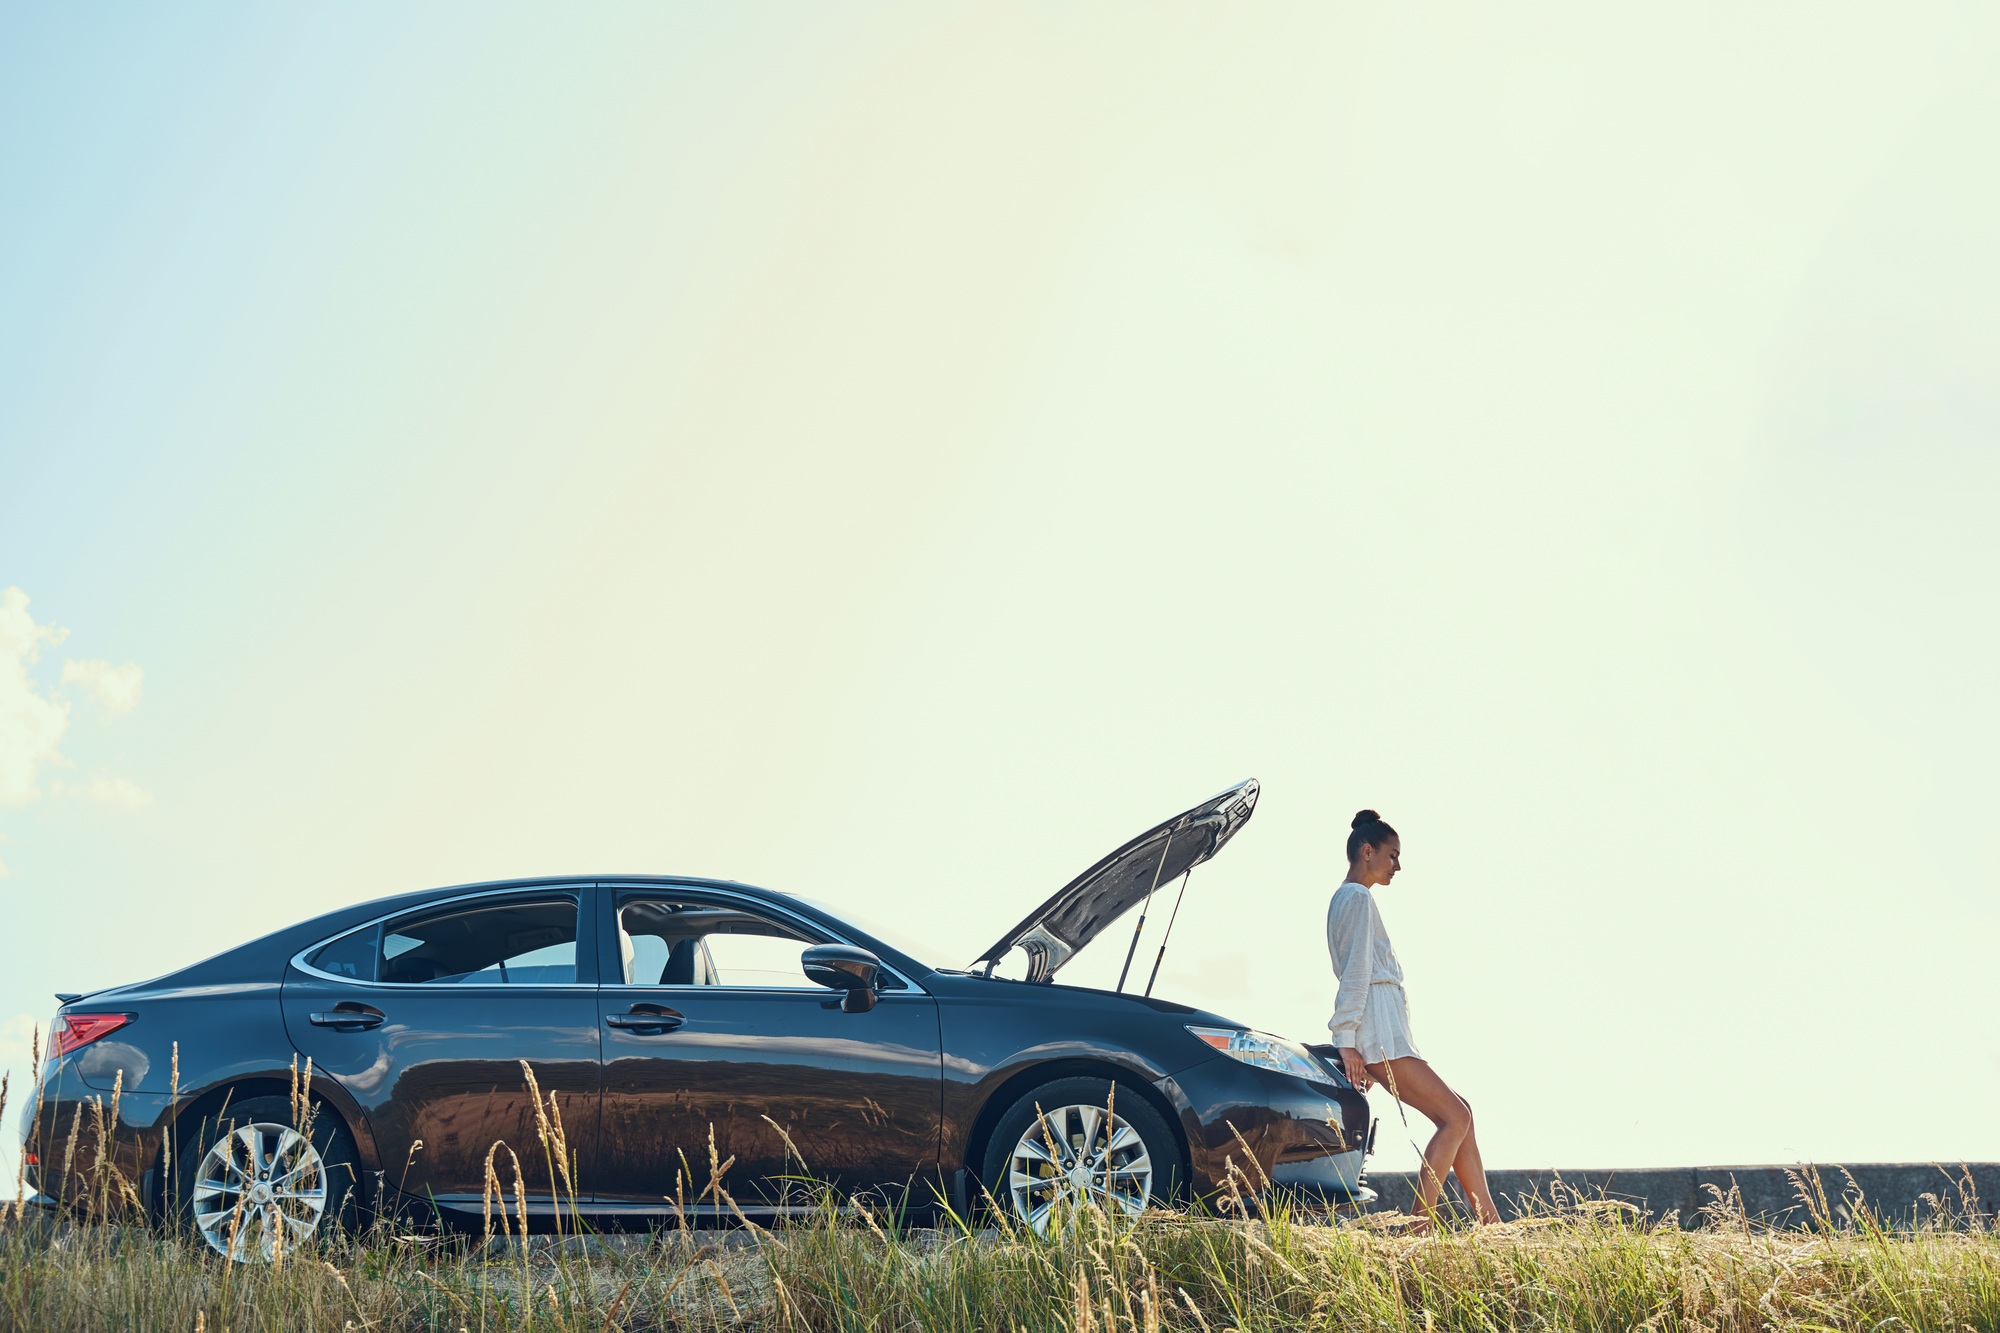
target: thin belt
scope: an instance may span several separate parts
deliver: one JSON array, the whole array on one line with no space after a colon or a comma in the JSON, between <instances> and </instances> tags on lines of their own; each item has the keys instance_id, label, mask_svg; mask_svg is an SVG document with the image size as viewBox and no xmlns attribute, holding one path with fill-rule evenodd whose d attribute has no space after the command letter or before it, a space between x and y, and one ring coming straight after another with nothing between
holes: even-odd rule
<instances>
[{"instance_id":1,"label":"thin belt","mask_svg":"<svg viewBox=\"0 0 2000 1333\"><path fill-rule=\"evenodd\" d=\"M1370 985L1380 985L1395 986L1402 989L1403 984L1400 980L1382 979L1371 981Z\"/></svg>"}]
</instances>

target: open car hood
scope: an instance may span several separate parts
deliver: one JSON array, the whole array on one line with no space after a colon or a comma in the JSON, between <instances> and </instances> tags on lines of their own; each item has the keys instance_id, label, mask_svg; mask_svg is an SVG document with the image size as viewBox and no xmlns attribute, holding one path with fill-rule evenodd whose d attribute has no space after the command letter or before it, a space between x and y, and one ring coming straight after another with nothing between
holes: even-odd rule
<instances>
[{"instance_id":1,"label":"open car hood","mask_svg":"<svg viewBox=\"0 0 2000 1333\"><path fill-rule=\"evenodd\" d=\"M1043 982L1122 914L1145 899L1155 886L1165 886L1213 856L1250 818L1259 795L1259 783L1250 779L1151 829L1109 854L1032 912L973 963L972 968L988 972L1017 945L1028 953L1028 981Z\"/></svg>"}]
</instances>

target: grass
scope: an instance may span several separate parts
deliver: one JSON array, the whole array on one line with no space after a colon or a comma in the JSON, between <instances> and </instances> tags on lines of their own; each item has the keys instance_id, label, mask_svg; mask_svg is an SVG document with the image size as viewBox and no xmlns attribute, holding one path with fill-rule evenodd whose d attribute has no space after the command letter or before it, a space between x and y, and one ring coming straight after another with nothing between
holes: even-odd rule
<instances>
[{"instance_id":1,"label":"grass","mask_svg":"<svg viewBox=\"0 0 2000 1333\"><path fill-rule=\"evenodd\" d=\"M131 1188L109 1166L62 1219L0 1205L0 1330L463 1330L763 1329L778 1330L1238 1330L1743 1329L2000 1329L2000 1235L1975 1210L1905 1229L1883 1226L1855 1196L1833 1202L1814 1178L1799 1181L1813 1227L1784 1233L1753 1226L1736 1200L1718 1199L1691 1230L1670 1219L1648 1224L1617 1204L1573 1198L1550 1201L1528 1219L1417 1236L1399 1214L1341 1221L1248 1205L1232 1215L1158 1211L1131 1223L1086 1210L1047 1240L1005 1223L978 1230L947 1214L940 1228L920 1229L823 1194L816 1214L774 1226L607 1237L590 1234L572 1208L558 1235L524 1235L519 1170L509 1189L491 1169L485 1234L413 1234L384 1221L356 1236L329 1235L278 1253L276 1263L227 1264L193 1232L138 1225ZM567 1158L554 1098L538 1128L542 1153ZM710 1151L709 1195L727 1202L727 1166ZM293 1118L310 1121L309 1069L297 1085ZM110 1157L79 1118L88 1162ZM559 1163L549 1178L572 1185Z\"/></svg>"},{"instance_id":2,"label":"grass","mask_svg":"<svg viewBox=\"0 0 2000 1333\"><path fill-rule=\"evenodd\" d=\"M907 1229L833 1210L771 1230L671 1231L647 1237L418 1236L384 1229L296 1248L274 1265L226 1264L197 1238L101 1223L65 1226L20 1222L0 1230L0 1328L48 1330L593 1330L616 1329L942 1330L1507 1329L2000 1329L2000 1237L1978 1225L1891 1231L1868 1219L1791 1233L1762 1231L1718 1208L1697 1229L1641 1224L1615 1206L1573 1204L1524 1221L1428 1236L1403 1235L1393 1217L1324 1225L1281 1213L1246 1221L1160 1212L1130 1226L1087 1213L1050 1241L1017 1230Z\"/></svg>"}]
</instances>

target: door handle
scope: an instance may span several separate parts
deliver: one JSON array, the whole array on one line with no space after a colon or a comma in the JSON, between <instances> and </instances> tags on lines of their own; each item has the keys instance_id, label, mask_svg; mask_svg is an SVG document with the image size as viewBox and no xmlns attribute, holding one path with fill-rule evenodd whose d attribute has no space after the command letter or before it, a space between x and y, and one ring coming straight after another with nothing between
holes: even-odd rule
<instances>
[{"instance_id":1,"label":"door handle","mask_svg":"<svg viewBox=\"0 0 2000 1333\"><path fill-rule=\"evenodd\" d=\"M328 1027L342 1031L360 1031L374 1028L385 1022L385 1015L379 1010L352 1002L347 1002L337 1005L331 1012L316 1012L309 1014L309 1020L314 1026Z\"/></svg>"},{"instance_id":2,"label":"door handle","mask_svg":"<svg viewBox=\"0 0 2000 1333\"><path fill-rule=\"evenodd\" d=\"M634 1007L631 1012L605 1016L606 1025L619 1029L643 1033L660 1033L676 1030L685 1024L685 1017L677 1011L657 1006Z\"/></svg>"}]
</instances>

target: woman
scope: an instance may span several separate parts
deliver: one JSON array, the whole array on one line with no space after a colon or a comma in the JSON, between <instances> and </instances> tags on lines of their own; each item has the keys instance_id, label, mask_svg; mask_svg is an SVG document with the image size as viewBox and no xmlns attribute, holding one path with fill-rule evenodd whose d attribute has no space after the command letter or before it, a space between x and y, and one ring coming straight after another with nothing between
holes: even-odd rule
<instances>
[{"instance_id":1,"label":"woman","mask_svg":"<svg viewBox=\"0 0 2000 1333\"><path fill-rule=\"evenodd\" d=\"M1436 1205L1445 1172L1454 1170L1478 1222L1498 1222L1475 1136L1471 1109L1418 1054L1411 1035L1402 974L1371 891L1389 883L1400 869L1400 838L1373 809L1355 815L1347 845L1347 878L1332 897L1327 920L1328 945L1338 980L1336 1010L1328 1025L1350 1081L1362 1092L1380 1080L1400 1102L1414 1107L1436 1126L1425 1153L1418 1191L1419 1214L1428 1226L1436 1217Z\"/></svg>"}]
</instances>

